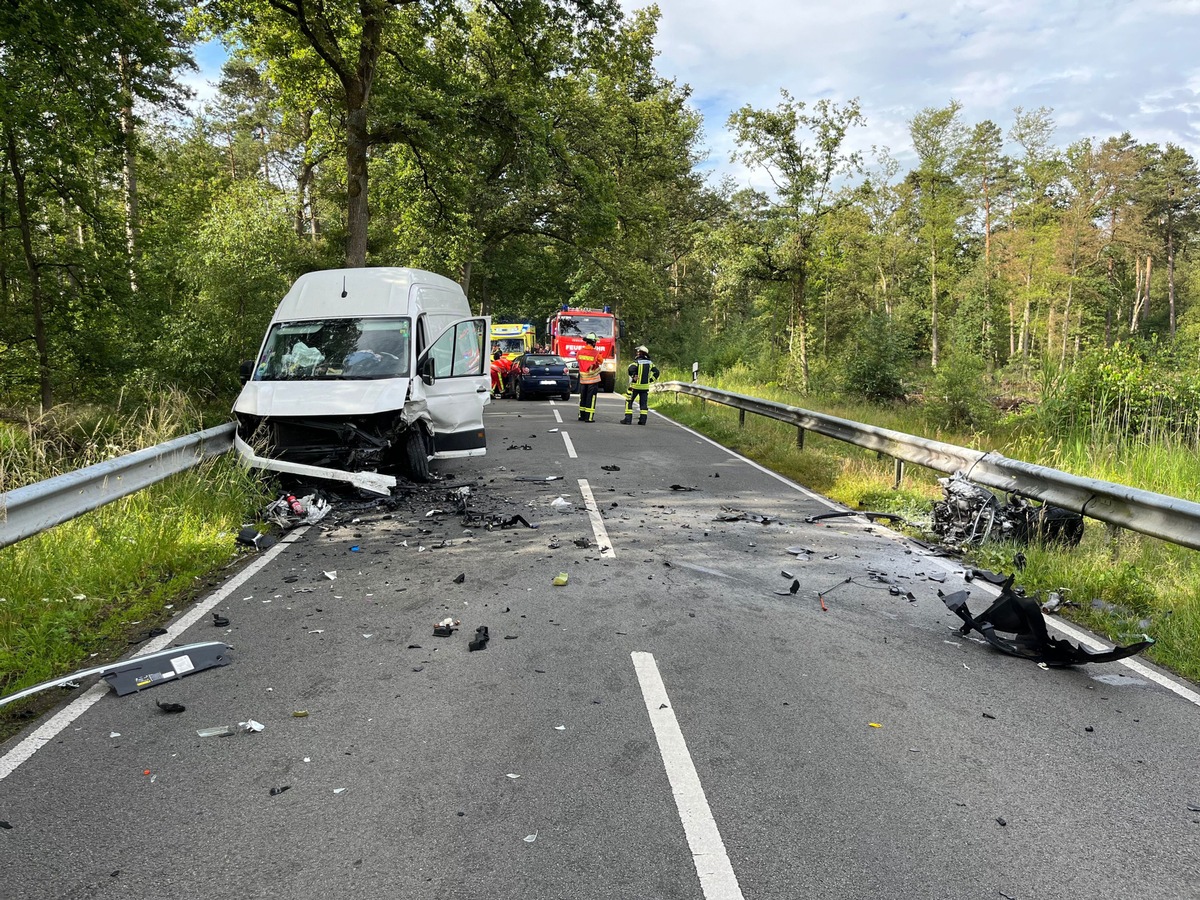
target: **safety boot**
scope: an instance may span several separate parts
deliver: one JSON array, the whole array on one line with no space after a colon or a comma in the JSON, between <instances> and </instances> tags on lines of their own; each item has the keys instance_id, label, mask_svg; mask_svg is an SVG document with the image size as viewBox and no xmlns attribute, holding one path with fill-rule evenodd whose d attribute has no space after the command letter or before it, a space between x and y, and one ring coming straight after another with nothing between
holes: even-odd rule
<instances>
[{"instance_id":1,"label":"safety boot","mask_svg":"<svg viewBox=\"0 0 1200 900\"><path fill-rule=\"evenodd\" d=\"M632 424L632 420L631 416L627 416L621 420L620 424L624 425L628 425Z\"/></svg>"}]
</instances>

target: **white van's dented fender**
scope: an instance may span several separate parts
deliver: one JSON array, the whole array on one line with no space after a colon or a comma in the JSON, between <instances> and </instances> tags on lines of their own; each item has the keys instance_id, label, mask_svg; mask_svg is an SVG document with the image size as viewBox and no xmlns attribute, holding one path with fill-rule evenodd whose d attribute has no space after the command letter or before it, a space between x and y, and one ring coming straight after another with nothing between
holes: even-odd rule
<instances>
[{"instance_id":1,"label":"white van's dented fender","mask_svg":"<svg viewBox=\"0 0 1200 900\"><path fill-rule=\"evenodd\" d=\"M234 439L235 447L245 463L252 467L305 477L346 482L364 490L387 496L398 482L395 477L372 472L354 472L290 462L256 455L253 450L239 435L235 434Z\"/></svg>"}]
</instances>

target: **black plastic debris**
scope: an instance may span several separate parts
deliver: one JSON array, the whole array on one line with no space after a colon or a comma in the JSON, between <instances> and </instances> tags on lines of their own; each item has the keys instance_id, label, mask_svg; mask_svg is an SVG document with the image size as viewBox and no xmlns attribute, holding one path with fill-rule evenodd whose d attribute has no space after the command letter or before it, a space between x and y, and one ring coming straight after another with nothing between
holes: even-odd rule
<instances>
[{"instance_id":1,"label":"black plastic debris","mask_svg":"<svg viewBox=\"0 0 1200 900\"><path fill-rule=\"evenodd\" d=\"M699 490L698 487L692 486L687 486L679 484L672 484L669 489L673 491L682 492L693 492Z\"/></svg>"},{"instance_id":2,"label":"black plastic debris","mask_svg":"<svg viewBox=\"0 0 1200 900\"><path fill-rule=\"evenodd\" d=\"M536 524L529 523L523 516L518 514L507 517L496 515L472 515L464 516L460 523L467 528L483 528L488 530L497 529L508 529L520 525L530 529L537 528Z\"/></svg>"},{"instance_id":3,"label":"black plastic debris","mask_svg":"<svg viewBox=\"0 0 1200 900\"><path fill-rule=\"evenodd\" d=\"M600 468L605 471L614 472L620 471L620 467L616 465L604 465Z\"/></svg>"},{"instance_id":4,"label":"black plastic debris","mask_svg":"<svg viewBox=\"0 0 1200 900\"><path fill-rule=\"evenodd\" d=\"M963 575L965 581L970 582L974 580L981 580L997 586L1002 585L1008 581L1009 576L986 570L966 568Z\"/></svg>"},{"instance_id":5,"label":"black plastic debris","mask_svg":"<svg viewBox=\"0 0 1200 900\"><path fill-rule=\"evenodd\" d=\"M182 704L171 702L156 701L157 707L165 713L168 714L176 714L185 712L186 707Z\"/></svg>"},{"instance_id":6,"label":"black plastic debris","mask_svg":"<svg viewBox=\"0 0 1200 900\"><path fill-rule=\"evenodd\" d=\"M1003 504L993 492L968 480L962 472L938 480L943 487L944 499L935 503L932 510L932 530L942 538L945 544L953 546L977 545L987 540L1012 541L1023 544L1034 543L1054 543L1069 547L1077 546L1084 534L1083 516L1060 507L1036 504L1016 494L1008 494Z\"/></svg>"},{"instance_id":7,"label":"black plastic debris","mask_svg":"<svg viewBox=\"0 0 1200 900\"><path fill-rule=\"evenodd\" d=\"M884 519L907 525L907 520L902 516L894 513L866 511L840 511L805 517L805 522L811 524L830 519L860 516L872 519Z\"/></svg>"},{"instance_id":8,"label":"black plastic debris","mask_svg":"<svg viewBox=\"0 0 1200 900\"><path fill-rule=\"evenodd\" d=\"M514 444L506 448L510 451L515 450L533 450L532 446L527 444L519 445Z\"/></svg>"},{"instance_id":9,"label":"black plastic debris","mask_svg":"<svg viewBox=\"0 0 1200 900\"><path fill-rule=\"evenodd\" d=\"M146 630L138 633L138 635L128 640L128 644L136 644L141 643L151 638L168 634L167 629L159 627Z\"/></svg>"},{"instance_id":10,"label":"black plastic debris","mask_svg":"<svg viewBox=\"0 0 1200 900\"><path fill-rule=\"evenodd\" d=\"M449 617L434 625L433 634L440 637L452 636L460 623L452 618Z\"/></svg>"},{"instance_id":11,"label":"black plastic debris","mask_svg":"<svg viewBox=\"0 0 1200 900\"><path fill-rule=\"evenodd\" d=\"M453 583L458 584L463 584L466 578L465 573L461 573L453 579Z\"/></svg>"},{"instance_id":12,"label":"black plastic debris","mask_svg":"<svg viewBox=\"0 0 1200 900\"><path fill-rule=\"evenodd\" d=\"M484 649L488 643L489 635L487 626L480 626L476 629L475 636L471 641L468 646L469 651L475 651Z\"/></svg>"},{"instance_id":13,"label":"black plastic debris","mask_svg":"<svg viewBox=\"0 0 1200 900\"><path fill-rule=\"evenodd\" d=\"M778 521L775 517L768 515L754 512L739 510L728 507L722 507L722 513L715 517L714 521L728 522L745 521L752 522L757 524L768 525Z\"/></svg>"},{"instance_id":14,"label":"black plastic debris","mask_svg":"<svg viewBox=\"0 0 1200 900\"><path fill-rule=\"evenodd\" d=\"M261 533L252 526L244 526L237 535L236 540L239 544L252 547L260 551L268 549L277 543L277 538L272 535L265 533Z\"/></svg>"},{"instance_id":15,"label":"black plastic debris","mask_svg":"<svg viewBox=\"0 0 1200 900\"><path fill-rule=\"evenodd\" d=\"M269 796L276 796L281 794L285 792L290 789L291 785L284 785L282 786L272 787L269 792Z\"/></svg>"},{"instance_id":16,"label":"black plastic debris","mask_svg":"<svg viewBox=\"0 0 1200 900\"><path fill-rule=\"evenodd\" d=\"M1043 614L1037 601L1013 589L1011 576L1003 586L1000 596L980 616L972 616L967 606L968 589L950 593L937 592L947 607L965 622L959 632L964 636L975 630L994 647L1004 653L1054 667L1061 667L1117 661L1137 654L1154 644L1153 639L1143 636L1144 640L1125 646L1117 646L1107 651L1095 652L1049 635Z\"/></svg>"},{"instance_id":17,"label":"black plastic debris","mask_svg":"<svg viewBox=\"0 0 1200 900\"><path fill-rule=\"evenodd\" d=\"M225 627L229 626L230 622L229 618L216 612L212 613L214 627Z\"/></svg>"},{"instance_id":18,"label":"black plastic debris","mask_svg":"<svg viewBox=\"0 0 1200 900\"><path fill-rule=\"evenodd\" d=\"M586 537L581 537L573 540L574 545L582 549L586 549L592 546L592 542Z\"/></svg>"},{"instance_id":19,"label":"black plastic debris","mask_svg":"<svg viewBox=\"0 0 1200 900\"><path fill-rule=\"evenodd\" d=\"M783 591L778 590L773 593L780 596L793 596L798 592L800 585L799 579L794 579L788 590Z\"/></svg>"},{"instance_id":20,"label":"black plastic debris","mask_svg":"<svg viewBox=\"0 0 1200 900\"><path fill-rule=\"evenodd\" d=\"M0 829L7 830L11 830L13 827L10 822L4 820L0 820Z\"/></svg>"}]
</instances>

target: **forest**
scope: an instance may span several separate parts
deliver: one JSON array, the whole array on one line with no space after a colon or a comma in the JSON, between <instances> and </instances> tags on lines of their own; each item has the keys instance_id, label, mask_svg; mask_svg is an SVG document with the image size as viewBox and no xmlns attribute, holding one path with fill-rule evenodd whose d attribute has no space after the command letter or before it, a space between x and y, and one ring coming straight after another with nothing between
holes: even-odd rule
<instances>
[{"instance_id":1,"label":"forest","mask_svg":"<svg viewBox=\"0 0 1200 900\"><path fill-rule=\"evenodd\" d=\"M86 4L17 0L0 8L0 145L0 408L24 411L178 390L215 410L226 410L237 388L238 360L253 354L274 304L298 273L325 267L410 264L457 278L482 314L540 321L559 304L615 308L632 343L650 343L659 360L709 372L732 370L800 397L832 395L933 405L947 426L972 427L999 411L1034 402L1069 420L1093 418L1196 440L1200 322L1194 249L1200 230L1200 170L1186 149L1112 133L1062 146L1051 109L1015 109L1007 122L977 121L955 100L916 113L908 124L916 164L904 168L886 148L854 153L867 127L858 102L797 99L784 86L773 108L743 107L709 129L727 127L736 139L736 158L771 190L704 177L705 125L683 85L655 70L656 7L625 15L614 0L229 0L95 0ZM230 49L215 101L193 113L183 78L195 69L191 47L218 38Z\"/></svg>"}]
</instances>

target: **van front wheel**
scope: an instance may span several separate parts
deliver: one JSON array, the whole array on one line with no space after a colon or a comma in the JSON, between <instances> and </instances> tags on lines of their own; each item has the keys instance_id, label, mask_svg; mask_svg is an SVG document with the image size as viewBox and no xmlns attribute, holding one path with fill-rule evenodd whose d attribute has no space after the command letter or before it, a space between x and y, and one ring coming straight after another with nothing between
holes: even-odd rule
<instances>
[{"instance_id":1,"label":"van front wheel","mask_svg":"<svg viewBox=\"0 0 1200 900\"><path fill-rule=\"evenodd\" d=\"M419 426L415 426L407 432L405 452L405 468L408 475L414 482L429 482L431 478L428 454L427 441L423 429Z\"/></svg>"}]
</instances>

